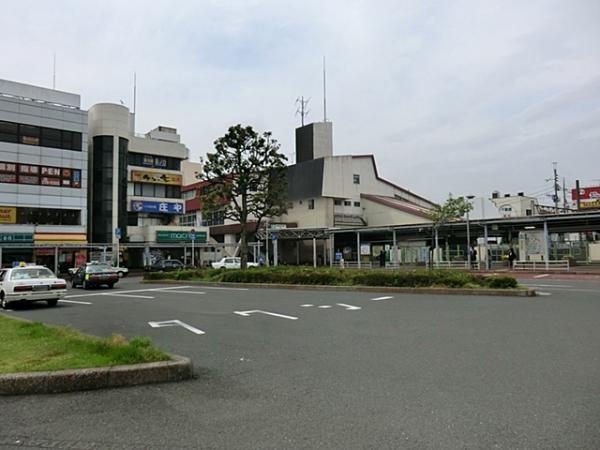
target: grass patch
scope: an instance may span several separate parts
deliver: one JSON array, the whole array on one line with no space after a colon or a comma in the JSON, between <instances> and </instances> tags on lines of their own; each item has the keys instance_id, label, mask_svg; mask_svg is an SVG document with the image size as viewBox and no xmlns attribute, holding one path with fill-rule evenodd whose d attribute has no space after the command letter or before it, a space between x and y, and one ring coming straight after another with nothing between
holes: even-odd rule
<instances>
[{"instance_id":1,"label":"grass patch","mask_svg":"<svg viewBox=\"0 0 600 450\"><path fill-rule=\"evenodd\" d=\"M206 269L151 273L145 275L145 280L162 280L166 279L242 283L319 285L348 286L419 287L466 288L514 289L518 287L516 279L508 276L484 276L467 272L444 270L346 270L325 268L289 267L271 268L253 268L245 270L224 270Z\"/></svg>"},{"instance_id":2,"label":"grass patch","mask_svg":"<svg viewBox=\"0 0 600 450\"><path fill-rule=\"evenodd\" d=\"M100 367L170 360L169 356L151 344L150 339L146 337L135 337L128 341L122 336L116 335L103 339L84 335L77 331L67 327L49 326L41 323L27 322L0 315L0 373L43 371Z\"/></svg>"}]
</instances>

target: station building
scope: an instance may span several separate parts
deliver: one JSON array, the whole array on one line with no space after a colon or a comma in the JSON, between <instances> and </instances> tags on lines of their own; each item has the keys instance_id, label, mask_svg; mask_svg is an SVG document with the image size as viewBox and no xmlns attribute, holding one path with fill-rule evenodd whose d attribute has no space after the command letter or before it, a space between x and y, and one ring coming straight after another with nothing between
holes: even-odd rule
<instances>
[{"instance_id":1,"label":"station building","mask_svg":"<svg viewBox=\"0 0 600 450\"><path fill-rule=\"evenodd\" d=\"M87 228L88 164L88 115L81 107L80 95L6 80L0 80L0 265L5 265L13 261L32 261L52 267L63 265L70 267L86 259ZM58 246L65 247L58 253Z\"/></svg>"}]
</instances>

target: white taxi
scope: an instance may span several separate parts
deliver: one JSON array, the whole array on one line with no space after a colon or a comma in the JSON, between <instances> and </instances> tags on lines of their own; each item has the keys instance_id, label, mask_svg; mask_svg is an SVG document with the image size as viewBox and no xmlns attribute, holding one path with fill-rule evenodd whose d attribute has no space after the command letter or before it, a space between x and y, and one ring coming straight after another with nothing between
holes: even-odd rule
<instances>
[{"instance_id":1,"label":"white taxi","mask_svg":"<svg viewBox=\"0 0 600 450\"><path fill-rule=\"evenodd\" d=\"M56 306L58 301L66 295L67 282L63 279L57 278L53 272L44 266L29 265L27 266L17 267L5 269L0 269L0 306L6 310L11 302L23 302L46 301L49 306Z\"/></svg>"}]
</instances>

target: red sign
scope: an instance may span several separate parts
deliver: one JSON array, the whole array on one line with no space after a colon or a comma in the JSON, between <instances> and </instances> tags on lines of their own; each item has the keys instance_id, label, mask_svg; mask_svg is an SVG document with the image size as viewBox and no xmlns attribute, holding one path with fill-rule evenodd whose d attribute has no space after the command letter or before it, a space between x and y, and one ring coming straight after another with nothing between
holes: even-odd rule
<instances>
[{"instance_id":1,"label":"red sign","mask_svg":"<svg viewBox=\"0 0 600 450\"><path fill-rule=\"evenodd\" d=\"M39 177L35 176L19 175L18 179L18 183L23 184L39 185Z\"/></svg>"},{"instance_id":2,"label":"red sign","mask_svg":"<svg viewBox=\"0 0 600 450\"><path fill-rule=\"evenodd\" d=\"M580 188L579 199L582 200L600 200L600 186L595 186L597 187L592 187ZM572 200L575 201L577 200L577 193L576 189L572 189Z\"/></svg>"},{"instance_id":3,"label":"red sign","mask_svg":"<svg viewBox=\"0 0 600 450\"><path fill-rule=\"evenodd\" d=\"M17 181L17 175L15 174L4 174L0 173L0 183L16 183Z\"/></svg>"},{"instance_id":4,"label":"red sign","mask_svg":"<svg viewBox=\"0 0 600 450\"><path fill-rule=\"evenodd\" d=\"M58 178L41 177L41 183L42 185L51 186L61 186L61 180Z\"/></svg>"},{"instance_id":5,"label":"red sign","mask_svg":"<svg viewBox=\"0 0 600 450\"><path fill-rule=\"evenodd\" d=\"M61 177L61 170L60 168L50 167L41 167L41 175Z\"/></svg>"},{"instance_id":6,"label":"red sign","mask_svg":"<svg viewBox=\"0 0 600 450\"><path fill-rule=\"evenodd\" d=\"M9 172L16 172L16 164L12 163L4 162L0 162L0 171Z\"/></svg>"}]
</instances>

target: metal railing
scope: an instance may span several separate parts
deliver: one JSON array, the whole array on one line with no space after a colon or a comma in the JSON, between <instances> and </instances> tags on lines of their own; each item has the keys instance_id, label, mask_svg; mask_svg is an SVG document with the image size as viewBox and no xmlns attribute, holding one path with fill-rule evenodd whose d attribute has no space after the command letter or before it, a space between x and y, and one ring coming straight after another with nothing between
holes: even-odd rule
<instances>
[{"instance_id":1,"label":"metal railing","mask_svg":"<svg viewBox=\"0 0 600 450\"><path fill-rule=\"evenodd\" d=\"M559 260L557 261L518 261L514 263L513 270L518 271L525 271L529 270L533 271L540 270L546 271L559 270L563 270L570 271L570 265L569 260Z\"/></svg>"},{"instance_id":2,"label":"metal railing","mask_svg":"<svg viewBox=\"0 0 600 450\"><path fill-rule=\"evenodd\" d=\"M470 269L468 261L439 261L437 262L432 262L431 268L450 269L469 270L469 269L476 270L481 270L481 261L472 261Z\"/></svg>"}]
</instances>

